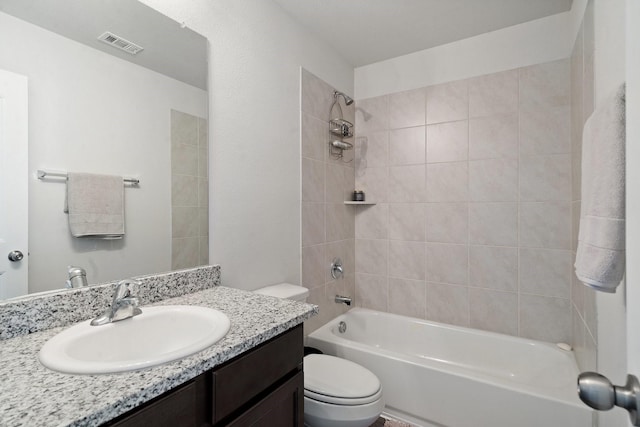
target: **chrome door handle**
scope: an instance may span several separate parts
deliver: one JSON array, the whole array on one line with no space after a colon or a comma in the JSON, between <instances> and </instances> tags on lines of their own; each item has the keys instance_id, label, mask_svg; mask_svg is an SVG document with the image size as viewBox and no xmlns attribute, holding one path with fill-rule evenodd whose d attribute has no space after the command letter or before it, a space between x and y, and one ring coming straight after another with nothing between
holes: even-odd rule
<instances>
[{"instance_id":1,"label":"chrome door handle","mask_svg":"<svg viewBox=\"0 0 640 427\"><path fill-rule=\"evenodd\" d=\"M608 410L616 406L622 407L628 411L630 415L631 423L635 426L640 426L640 418L638 415L638 409L640 406L640 383L635 375L627 375L627 383L623 386L616 386L611 383L608 378L598 373L592 372L583 372L578 377L578 394L580 398L584 403L593 408L599 410Z\"/></svg>"},{"instance_id":2,"label":"chrome door handle","mask_svg":"<svg viewBox=\"0 0 640 427\"><path fill-rule=\"evenodd\" d=\"M11 251L8 255L8 259L13 262L17 262L22 260L24 256L22 252L18 250L13 250L15 251Z\"/></svg>"}]
</instances>

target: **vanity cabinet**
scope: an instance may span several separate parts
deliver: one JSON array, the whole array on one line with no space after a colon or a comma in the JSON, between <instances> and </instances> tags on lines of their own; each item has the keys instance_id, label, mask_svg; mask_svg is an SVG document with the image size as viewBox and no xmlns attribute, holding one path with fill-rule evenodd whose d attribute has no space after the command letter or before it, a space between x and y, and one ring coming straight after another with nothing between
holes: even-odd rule
<instances>
[{"instance_id":1,"label":"vanity cabinet","mask_svg":"<svg viewBox=\"0 0 640 427\"><path fill-rule=\"evenodd\" d=\"M301 324L278 336L201 375L106 424L108 426L126 427L143 426L198 427L211 426L283 426L303 426L303 398L304 394L303 371L303 332Z\"/></svg>"}]
</instances>

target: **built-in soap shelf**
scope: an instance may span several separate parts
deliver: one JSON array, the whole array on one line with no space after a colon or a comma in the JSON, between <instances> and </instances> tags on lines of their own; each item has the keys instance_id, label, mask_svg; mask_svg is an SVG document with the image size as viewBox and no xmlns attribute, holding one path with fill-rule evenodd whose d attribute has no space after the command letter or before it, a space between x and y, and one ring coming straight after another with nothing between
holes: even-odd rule
<instances>
[{"instance_id":1,"label":"built-in soap shelf","mask_svg":"<svg viewBox=\"0 0 640 427\"><path fill-rule=\"evenodd\" d=\"M375 205L378 203L371 201L344 201L344 204L347 205Z\"/></svg>"}]
</instances>

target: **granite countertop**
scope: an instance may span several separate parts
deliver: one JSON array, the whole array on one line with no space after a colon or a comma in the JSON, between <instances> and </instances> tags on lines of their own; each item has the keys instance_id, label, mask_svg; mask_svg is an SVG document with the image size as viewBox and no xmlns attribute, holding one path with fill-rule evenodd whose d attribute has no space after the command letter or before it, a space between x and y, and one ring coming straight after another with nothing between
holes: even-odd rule
<instances>
[{"instance_id":1,"label":"granite countertop","mask_svg":"<svg viewBox=\"0 0 640 427\"><path fill-rule=\"evenodd\" d=\"M231 326L228 334L214 345L189 357L154 367L132 372L98 375L74 375L57 373L42 366L37 359L37 353L47 340L66 327L59 327L0 341L0 426L93 426L102 424L159 395L303 322L317 312L317 306L274 298L232 288L217 287L165 300L152 305L170 305L181 304L205 306L220 310L230 318Z\"/></svg>"}]
</instances>

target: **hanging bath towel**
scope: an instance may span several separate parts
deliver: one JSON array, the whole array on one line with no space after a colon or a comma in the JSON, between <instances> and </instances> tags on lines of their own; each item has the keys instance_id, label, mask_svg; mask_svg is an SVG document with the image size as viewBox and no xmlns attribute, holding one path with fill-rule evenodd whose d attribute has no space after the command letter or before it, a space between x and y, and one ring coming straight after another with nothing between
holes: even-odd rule
<instances>
[{"instance_id":1,"label":"hanging bath towel","mask_svg":"<svg viewBox=\"0 0 640 427\"><path fill-rule=\"evenodd\" d=\"M578 245L575 265L576 277L586 285L604 292L613 293L623 278L625 270L625 88L623 84L615 94L607 98L594 112L585 124L583 135L582 160L582 177L581 208Z\"/></svg>"},{"instance_id":2,"label":"hanging bath towel","mask_svg":"<svg viewBox=\"0 0 640 427\"><path fill-rule=\"evenodd\" d=\"M124 235L124 190L123 177L119 176L89 174L85 173L68 173L66 210L69 216L69 223L71 234L75 237L110 239L121 239Z\"/></svg>"}]
</instances>

